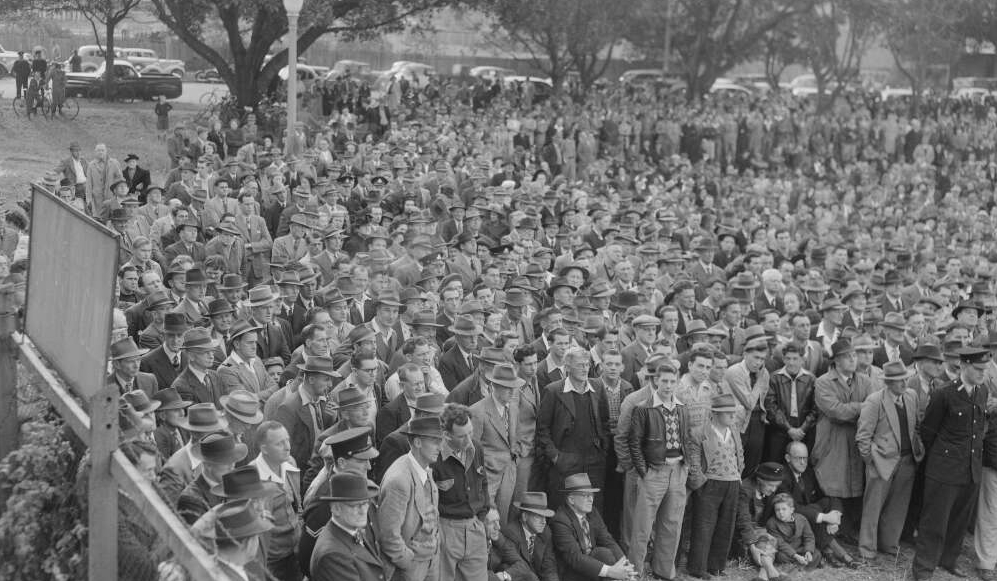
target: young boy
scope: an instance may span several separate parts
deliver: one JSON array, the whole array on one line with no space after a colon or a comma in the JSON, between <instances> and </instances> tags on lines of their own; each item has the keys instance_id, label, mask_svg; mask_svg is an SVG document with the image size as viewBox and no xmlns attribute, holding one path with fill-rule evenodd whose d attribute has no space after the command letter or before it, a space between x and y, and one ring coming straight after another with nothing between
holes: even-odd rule
<instances>
[{"instance_id":1,"label":"young boy","mask_svg":"<svg viewBox=\"0 0 997 581\"><path fill-rule=\"evenodd\" d=\"M806 517L795 513L795 504L792 496L786 493L777 493L772 502L774 515L767 520L766 527L768 532L776 538L777 550L775 557L775 563L795 564L808 569L817 568L821 563L821 553L816 550L815 537Z\"/></svg>"},{"instance_id":2,"label":"young boy","mask_svg":"<svg viewBox=\"0 0 997 581\"><path fill-rule=\"evenodd\" d=\"M743 451L738 431L732 428L736 406L735 397L729 393L712 396L710 403L710 421L693 432L689 447L690 456L688 481L692 494L693 516L691 526L691 540L686 568L691 576L703 578L707 575L722 576L734 534L741 472L744 468Z\"/></svg>"}]
</instances>

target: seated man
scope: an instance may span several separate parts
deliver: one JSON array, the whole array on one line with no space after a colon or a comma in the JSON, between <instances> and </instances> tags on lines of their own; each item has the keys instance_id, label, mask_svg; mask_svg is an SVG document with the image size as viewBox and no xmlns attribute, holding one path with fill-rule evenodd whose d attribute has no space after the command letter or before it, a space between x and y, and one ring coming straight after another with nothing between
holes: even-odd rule
<instances>
[{"instance_id":1,"label":"seated man","mask_svg":"<svg viewBox=\"0 0 997 581\"><path fill-rule=\"evenodd\" d=\"M759 567L758 577L773 580L782 577L774 564L777 545L777 540L765 530L765 523L774 513L771 503L774 494L785 476L786 469L776 463L767 462L759 465L752 476L742 480L739 493L736 517L736 538L741 542L734 545L743 549L742 554L749 556L752 562Z\"/></svg>"},{"instance_id":2,"label":"seated man","mask_svg":"<svg viewBox=\"0 0 997 581\"><path fill-rule=\"evenodd\" d=\"M626 559L622 550L610 534L598 512L593 510L594 496L600 489L592 487L590 479L585 472L566 476L562 491L566 499L551 521L551 528L561 581L594 581L600 578L625 579L634 574L634 567Z\"/></svg>"},{"instance_id":3,"label":"seated man","mask_svg":"<svg viewBox=\"0 0 997 581\"><path fill-rule=\"evenodd\" d=\"M788 445L785 457L787 470L777 492L789 493L795 504L795 512L807 518L816 540L816 546L823 554L825 560L832 565L840 563L853 567L855 562L835 538L842 519L842 508L840 500L827 496L820 487L813 469L809 464L807 446L802 442L797 441Z\"/></svg>"},{"instance_id":4,"label":"seated man","mask_svg":"<svg viewBox=\"0 0 997 581\"><path fill-rule=\"evenodd\" d=\"M491 508L486 515L485 523L488 551L488 581L537 581L537 577L516 550L514 543L503 536L501 532L500 516L496 508Z\"/></svg>"},{"instance_id":5,"label":"seated man","mask_svg":"<svg viewBox=\"0 0 997 581\"><path fill-rule=\"evenodd\" d=\"M547 520L556 514L548 508L546 492L523 492L520 500L512 502L519 515L518 519L510 518L510 522L502 529L502 533L516 549L521 557L540 581L558 581L558 573L550 530L547 526Z\"/></svg>"}]
</instances>

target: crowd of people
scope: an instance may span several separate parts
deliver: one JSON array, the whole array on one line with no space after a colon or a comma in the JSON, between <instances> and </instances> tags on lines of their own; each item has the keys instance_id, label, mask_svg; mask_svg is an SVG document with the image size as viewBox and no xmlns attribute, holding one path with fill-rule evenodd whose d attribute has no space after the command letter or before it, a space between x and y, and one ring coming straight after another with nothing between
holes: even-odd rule
<instances>
[{"instance_id":1,"label":"crowd of people","mask_svg":"<svg viewBox=\"0 0 997 581\"><path fill-rule=\"evenodd\" d=\"M285 156L281 136L255 133L252 127L178 127L169 142L169 175L153 176L130 154L122 166L103 143L88 160L76 142L43 184L120 235L119 276L108 382L120 388L121 448L206 544L230 579L568 581L723 577L734 557L753 563L759 579L785 579L814 567L858 567L894 561L903 542L914 546L913 577L929 580L937 568L966 577L963 539L971 530L975 575L997 579L997 341L994 234L995 118L993 103L928 99L913 115L897 104L851 94L826 111L786 95L713 97L692 105L652 88L602 87L581 99L535 100L530 90L449 93L347 102L322 114L322 124L296 127ZM132 502L121 495L120 579L183 578ZM9 260L28 225L24 211L11 208L0 245ZM23 252L0 273L16 283L31 264Z\"/></svg>"}]
</instances>

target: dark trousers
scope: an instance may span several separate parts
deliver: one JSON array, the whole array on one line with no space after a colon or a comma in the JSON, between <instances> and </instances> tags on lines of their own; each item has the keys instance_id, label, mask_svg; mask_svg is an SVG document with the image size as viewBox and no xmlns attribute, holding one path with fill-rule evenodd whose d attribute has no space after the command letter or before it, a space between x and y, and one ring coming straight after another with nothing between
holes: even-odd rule
<instances>
[{"instance_id":1,"label":"dark trousers","mask_svg":"<svg viewBox=\"0 0 997 581\"><path fill-rule=\"evenodd\" d=\"M751 412L749 423L745 431L741 435L744 454L744 469L742 473L742 479L747 478L753 475L757 467L762 461L765 449L765 443L766 427L763 421L763 412L757 409Z\"/></svg>"},{"instance_id":2,"label":"dark trousers","mask_svg":"<svg viewBox=\"0 0 997 581\"><path fill-rule=\"evenodd\" d=\"M960 553L972 512L977 503L979 483L959 485L945 484L926 477L924 485L924 498L918 531L914 564L914 571L925 576L930 575L938 565L947 568L953 568Z\"/></svg>"},{"instance_id":3,"label":"dark trousers","mask_svg":"<svg viewBox=\"0 0 997 581\"><path fill-rule=\"evenodd\" d=\"M615 451L611 446L607 459L604 492L604 505L602 513L603 519L611 535L616 539L621 538L621 521L624 508L623 497L625 485L625 474L617 472L618 463Z\"/></svg>"},{"instance_id":4,"label":"dark trousers","mask_svg":"<svg viewBox=\"0 0 997 581\"><path fill-rule=\"evenodd\" d=\"M20 78L22 77L15 77L16 93L16 98L21 98L28 85L28 77Z\"/></svg>"},{"instance_id":5,"label":"dark trousers","mask_svg":"<svg viewBox=\"0 0 997 581\"><path fill-rule=\"evenodd\" d=\"M294 553L285 557L273 560L268 559L267 566L268 572L275 578L281 581L301 581L303 577L300 568L298 560Z\"/></svg>"},{"instance_id":6,"label":"dark trousers","mask_svg":"<svg viewBox=\"0 0 997 581\"><path fill-rule=\"evenodd\" d=\"M587 473L593 486L601 489L600 493L595 493L594 508L604 515L603 504L605 496L606 460L606 453L594 447L586 452L570 451L568 460L564 462L565 452L555 465L550 466L547 476L547 489L548 497L552 502L551 506L560 506L564 500L563 487L565 477L574 474L583 472Z\"/></svg>"},{"instance_id":7,"label":"dark trousers","mask_svg":"<svg viewBox=\"0 0 997 581\"><path fill-rule=\"evenodd\" d=\"M903 530L901 537L902 541L913 543L915 542L915 533L919 524L922 504L924 496L924 491L925 477L924 473L926 462L920 462L917 466L911 493L911 497Z\"/></svg>"},{"instance_id":8,"label":"dark trousers","mask_svg":"<svg viewBox=\"0 0 997 581\"><path fill-rule=\"evenodd\" d=\"M781 464L785 464L786 449L791 440L786 430L779 426L768 424L767 426L765 440L765 452L763 458L763 462L776 462ZM815 438L815 429L811 428L804 436L803 443L806 444L808 450L812 450Z\"/></svg>"},{"instance_id":9,"label":"dark trousers","mask_svg":"<svg viewBox=\"0 0 997 581\"><path fill-rule=\"evenodd\" d=\"M694 575L706 572L717 574L725 568L734 533L740 481L730 481L708 480L702 487L692 493L694 513L691 534L691 540L687 563L687 571Z\"/></svg>"}]
</instances>

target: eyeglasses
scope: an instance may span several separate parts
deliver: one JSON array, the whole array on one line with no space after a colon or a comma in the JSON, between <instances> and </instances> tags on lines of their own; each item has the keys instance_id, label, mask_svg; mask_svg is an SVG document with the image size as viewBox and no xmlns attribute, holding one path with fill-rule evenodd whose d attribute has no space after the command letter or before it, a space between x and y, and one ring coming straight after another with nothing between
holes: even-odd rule
<instances>
[{"instance_id":1,"label":"eyeglasses","mask_svg":"<svg viewBox=\"0 0 997 581\"><path fill-rule=\"evenodd\" d=\"M377 371L377 367L370 368L361 367L357 368L358 371L362 371L368 373L373 373Z\"/></svg>"}]
</instances>

